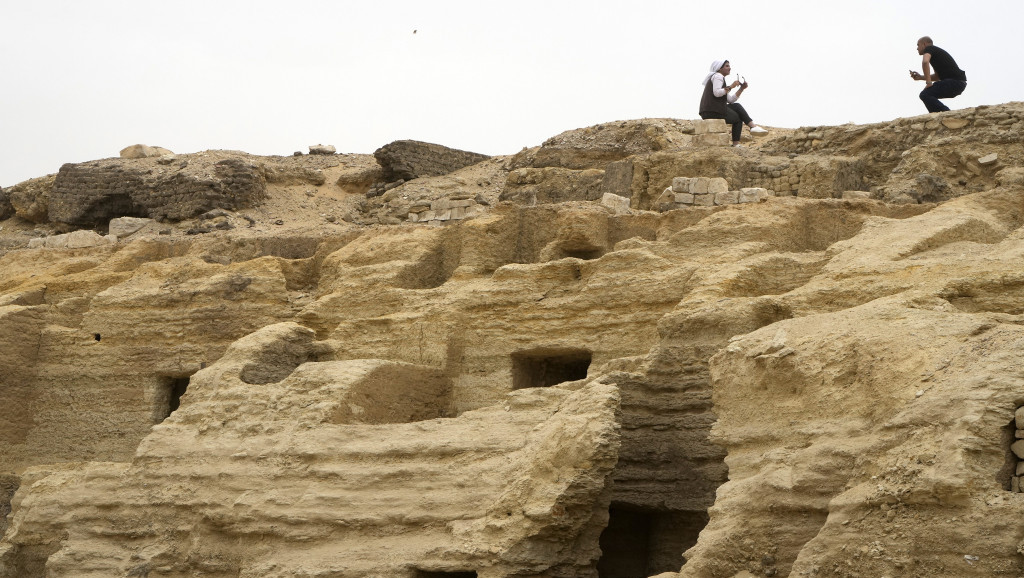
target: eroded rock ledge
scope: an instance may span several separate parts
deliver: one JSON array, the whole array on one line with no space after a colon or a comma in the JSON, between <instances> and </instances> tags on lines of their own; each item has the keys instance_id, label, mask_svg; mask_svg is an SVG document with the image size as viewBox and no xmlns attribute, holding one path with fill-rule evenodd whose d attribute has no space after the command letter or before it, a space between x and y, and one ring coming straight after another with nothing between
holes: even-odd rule
<instances>
[{"instance_id":1,"label":"eroded rock ledge","mask_svg":"<svg viewBox=\"0 0 1024 578\"><path fill-rule=\"evenodd\" d=\"M1013 451L1024 386L1019 354L1024 311L1024 181L1021 177L1021 105L1015 103L871 125L778 130L743 152L693 142L689 121L624 121L566 133L512 157L495 157L441 176L416 178L369 199L361 188L379 167L372 159L329 155L259 163L267 193L261 207L221 213L213 219L235 225L188 236L170 221L96 248L10 248L0 256L0 490L0 512L10 511L0 549L0 576L181 576L621 577L659 574L719 578L759 576L1018 576L1024 574L1020 459ZM724 177L730 190L759 185L775 194L745 204L654 206L667 187L706 183ZM410 208L472 199L479 212L457 219L410 222ZM37 210L51 202L45 179L4 189L16 211ZM349 220L313 219L340 198L359 201ZM627 208L603 205L606 193L629 200ZM853 181L862 195L837 199Z\"/></svg>"}]
</instances>

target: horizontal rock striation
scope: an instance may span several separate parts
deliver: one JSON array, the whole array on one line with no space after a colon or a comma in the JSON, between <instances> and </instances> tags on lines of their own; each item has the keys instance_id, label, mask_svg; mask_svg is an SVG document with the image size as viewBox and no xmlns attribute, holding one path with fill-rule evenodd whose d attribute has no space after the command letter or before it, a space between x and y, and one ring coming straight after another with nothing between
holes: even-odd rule
<instances>
[{"instance_id":1,"label":"horizontal rock striation","mask_svg":"<svg viewBox=\"0 0 1024 578\"><path fill-rule=\"evenodd\" d=\"M1024 310L1024 197L1019 102L872 125L778 129L744 150L700 144L694 122L645 119L570 131L513 157L497 157L441 176L415 178L369 199L361 189L377 167L373 158L323 155L260 159L239 153L119 161L166 174L234 158L260 167L269 194L260 210L208 213L201 222L235 226L198 232L195 223L151 225L112 245L11 249L0 256L0 512L10 511L0 546L0 576L333 576L609 578L660 574L705 578L756 576L1021 576L1024 535L1020 533L1024 371L1019 360ZM769 193L750 203L698 205L675 195L738 195L755 183ZM53 192L41 181L22 188L17 210L43 211ZM336 201L356 208L341 223L313 218ZM0 224L29 234L39 231L16 218ZM311 222L289 227L292 211ZM503 190L521 195L499 203Z\"/></svg>"},{"instance_id":2,"label":"horizontal rock striation","mask_svg":"<svg viewBox=\"0 0 1024 578\"><path fill-rule=\"evenodd\" d=\"M376 360L318 363L311 331L295 324L271 325L233 344L221 360L192 377L186 406L152 430L129 464L95 464L54 473L20 494L6 545L0 547L0 575L14 576L45 563L48 576L183 574L254 576L341 575L417 576L416 571L476 571L481 577L548 573L555 576L589 575L598 554L595 541L607 515L607 481L618 452L616 387L596 383L517 392L499 406L468 413L454 419L431 419L450 404L448 383L431 368ZM255 366L271 375L255 380L246 373ZM111 502L134 505L129 518Z\"/></svg>"}]
</instances>

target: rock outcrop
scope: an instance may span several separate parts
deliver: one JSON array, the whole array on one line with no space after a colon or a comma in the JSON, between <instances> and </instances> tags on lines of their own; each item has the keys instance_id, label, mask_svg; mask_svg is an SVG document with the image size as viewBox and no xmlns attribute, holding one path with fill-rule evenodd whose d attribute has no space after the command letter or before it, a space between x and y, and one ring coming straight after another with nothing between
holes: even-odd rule
<instances>
[{"instance_id":1,"label":"rock outcrop","mask_svg":"<svg viewBox=\"0 0 1024 578\"><path fill-rule=\"evenodd\" d=\"M414 575L418 571L474 571L484 577L546 572L564 576L584 574L600 555L595 543L607 517L607 479L616 461L618 392L613 384L583 383L514 393L501 405L443 420L450 405L451 384L435 368L377 360L343 361L304 361L327 355L309 330L294 323L269 326L233 344L218 362L192 376L183 408L152 429L129 463L28 471L29 478L50 474L17 503L6 546L0 546L0 570L13 577L44 567L50 576L177 574L260 576L331 575ZM130 519L111 503L135 503Z\"/></svg>"},{"instance_id":2,"label":"rock outcrop","mask_svg":"<svg viewBox=\"0 0 1024 578\"><path fill-rule=\"evenodd\" d=\"M388 144L376 150L374 156L382 167L384 181L388 183L401 180L406 181L421 177L438 176L447 174L489 158L487 155L454 149L440 145L412 140L400 140Z\"/></svg>"},{"instance_id":3,"label":"rock outcrop","mask_svg":"<svg viewBox=\"0 0 1024 578\"><path fill-rule=\"evenodd\" d=\"M48 214L49 200L52 194L53 185L55 178L54 174L43 177L28 180L6 189L5 194L14 212L19 218L36 223L43 223L48 221Z\"/></svg>"},{"instance_id":4,"label":"rock outcrop","mask_svg":"<svg viewBox=\"0 0 1024 578\"><path fill-rule=\"evenodd\" d=\"M1024 178L1020 103L869 125L776 130L744 150L715 146L688 121L645 119L569 131L535 149L404 182L371 199L360 189L377 166L370 156L305 155L288 160L224 152L262 177L266 196L258 207L222 209L200 219L147 225L117 243L85 248L10 246L0 256L0 505L9 514L0 547L0 576L335 576L612 578L655 575L708 578L755 576L1018 576L1024 574L1022 463L1024 373L1018 360L1024 322ZM677 201L675 195L709 195L762 188L755 202L704 205ZM65 212L56 184L46 200L48 220ZM25 223L14 216L0 235L23 235ZM115 161L161 167L160 158ZM45 185L28 188L41 203Z\"/></svg>"},{"instance_id":5,"label":"rock outcrop","mask_svg":"<svg viewBox=\"0 0 1024 578\"><path fill-rule=\"evenodd\" d=\"M122 149L119 154L120 158L129 159L137 159L155 157L161 157L167 155L173 155L173 152L163 147L157 147L141 144L136 144Z\"/></svg>"},{"instance_id":6,"label":"rock outcrop","mask_svg":"<svg viewBox=\"0 0 1024 578\"><path fill-rule=\"evenodd\" d=\"M10 201L9 194L0 187L0 220L5 220L15 214L14 208Z\"/></svg>"}]
</instances>

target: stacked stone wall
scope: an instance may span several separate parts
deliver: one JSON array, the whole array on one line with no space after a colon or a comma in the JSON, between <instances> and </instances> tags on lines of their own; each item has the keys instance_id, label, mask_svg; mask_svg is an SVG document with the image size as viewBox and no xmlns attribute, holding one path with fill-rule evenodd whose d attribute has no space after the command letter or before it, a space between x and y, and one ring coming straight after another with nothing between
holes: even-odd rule
<instances>
[{"instance_id":1,"label":"stacked stone wall","mask_svg":"<svg viewBox=\"0 0 1024 578\"><path fill-rule=\"evenodd\" d=\"M376 150L374 156L383 169L383 174L385 182L406 181L420 177L444 175L490 158L488 155L454 149L440 145L412 140L403 140L390 143Z\"/></svg>"},{"instance_id":2,"label":"stacked stone wall","mask_svg":"<svg viewBox=\"0 0 1024 578\"><path fill-rule=\"evenodd\" d=\"M715 206L750 203L756 203L767 199L772 194L765 188L743 188L739 190L730 190L728 181L723 178L695 177L675 177L671 187L666 188L655 204L656 210L663 211L696 206Z\"/></svg>"},{"instance_id":3,"label":"stacked stone wall","mask_svg":"<svg viewBox=\"0 0 1024 578\"><path fill-rule=\"evenodd\" d=\"M1014 438L1010 448L1013 456L1014 470L1011 477L1011 483L1010 490L1015 493L1019 493L1024 492L1022 488L1021 477L1024 476L1024 405L1015 411L1014 428Z\"/></svg>"},{"instance_id":4,"label":"stacked stone wall","mask_svg":"<svg viewBox=\"0 0 1024 578\"><path fill-rule=\"evenodd\" d=\"M227 159L216 162L211 170L195 172L172 171L168 174L144 165L135 166L115 159L79 164L65 164L57 174L49 204L49 220L76 225L91 226L107 222L113 218L128 216L154 218L160 220L183 220L216 208L231 210L255 206L266 197L266 180L257 166L240 159Z\"/></svg>"},{"instance_id":5,"label":"stacked stone wall","mask_svg":"<svg viewBox=\"0 0 1024 578\"><path fill-rule=\"evenodd\" d=\"M483 213L486 208L468 195L455 195L464 198L438 199L427 202L420 202L410 206L406 219L412 222L430 222L434 221L441 222L452 220L459 220L474 217Z\"/></svg>"}]
</instances>

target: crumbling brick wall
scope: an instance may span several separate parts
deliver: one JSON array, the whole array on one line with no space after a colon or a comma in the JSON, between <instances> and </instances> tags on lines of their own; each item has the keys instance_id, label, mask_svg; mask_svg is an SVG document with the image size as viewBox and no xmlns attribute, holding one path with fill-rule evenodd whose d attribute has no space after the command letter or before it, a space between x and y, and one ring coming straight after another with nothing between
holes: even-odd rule
<instances>
[{"instance_id":1,"label":"crumbling brick wall","mask_svg":"<svg viewBox=\"0 0 1024 578\"><path fill-rule=\"evenodd\" d=\"M50 220L74 225L91 226L104 223L113 218L126 216L155 218L161 220L183 220L216 208L231 210L255 206L266 197L266 179L258 166L241 159L219 160L211 165L161 169L134 161L111 159L78 164L65 164L57 174L49 204Z\"/></svg>"},{"instance_id":2,"label":"crumbling brick wall","mask_svg":"<svg viewBox=\"0 0 1024 578\"><path fill-rule=\"evenodd\" d=\"M490 158L488 155L453 149L440 145L411 140L401 140L387 144L374 152L374 156L383 169L385 182L391 182L402 180L410 180L418 177L443 175Z\"/></svg>"}]
</instances>

